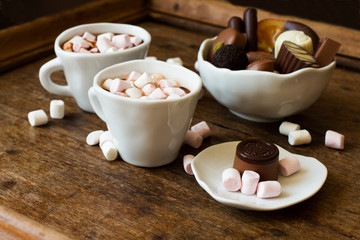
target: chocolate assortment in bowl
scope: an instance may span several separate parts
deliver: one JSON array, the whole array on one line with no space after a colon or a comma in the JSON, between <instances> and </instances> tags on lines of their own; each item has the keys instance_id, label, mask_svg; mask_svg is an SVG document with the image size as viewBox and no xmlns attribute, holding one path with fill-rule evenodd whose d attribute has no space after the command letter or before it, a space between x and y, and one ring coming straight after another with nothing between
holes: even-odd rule
<instances>
[{"instance_id":1,"label":"chocolate assortment in bowl","mask_svg":"<svg viewBox=\"0 0 360 240\"><path fill-rule=\"evenodd\" d=\"M315 31L310 27L302 23L298 22L276 19L264 19L260 21L257 20L257 10L253 8L246 9L242 18L238 16L234 16L229 19L227 28L220 32L214 41L209 52L208 60L215 66L219 68L227 68L231 70L247 70L268 71L283 74L291 73L300 69L309 67L316 68L320 68L326 66L332 62L341 45L340 43L327 37L321 39Z\"/></svg>"}]
</instances>

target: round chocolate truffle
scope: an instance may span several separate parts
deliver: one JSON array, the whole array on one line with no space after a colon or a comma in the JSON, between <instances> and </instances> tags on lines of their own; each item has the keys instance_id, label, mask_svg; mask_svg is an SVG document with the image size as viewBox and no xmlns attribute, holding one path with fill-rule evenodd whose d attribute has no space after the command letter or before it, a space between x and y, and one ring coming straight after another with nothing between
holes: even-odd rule
<instances>
[{"instance_id":1,"label":"round chocolate truffle","mask_svg":"<svg viewBox=\"0 0 360 240\"><path fill-rule=\"evenodd\" d=\"M237 146L236 151L233 167L238 170L242 174L246 170L251 170L257 172L260 176L260 181L274 180L278 180L279 156L279 151L277 147L272 143L263 140L255 139L249 139L240 142Z\"/></svg>"},{"instance_id":2,"label":"round chocolate truffle","mask_svg":"<svg viewBox=\"0 0 360 240\"><path fill-rule=\"evenodd\" d=\"M237 45L225 45L221 47L214 53L212 64L219 68L227 68L231 70L238 70L245 69L248 64L248 59L246 54L247 53L243 51L241 46Z\"/></svg>"}]
</instances>

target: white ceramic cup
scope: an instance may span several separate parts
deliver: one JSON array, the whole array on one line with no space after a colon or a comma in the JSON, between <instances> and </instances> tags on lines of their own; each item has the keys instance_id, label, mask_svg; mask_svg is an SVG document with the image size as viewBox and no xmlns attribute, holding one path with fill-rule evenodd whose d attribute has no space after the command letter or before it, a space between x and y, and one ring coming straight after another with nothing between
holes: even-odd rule
<instances>
[{"instance_id":1,"label":"white ceramic cup","mask_svg":"<svg viewBox=\"0 0 360 240\"><path fill-rule=\"evenodd\" d=\"M92 113L93 111L88 98L88 90L92 85L94 76L101 70L109 66L126 61L137 59L142 59L146 56L151 40L150 34L144 29L140 27L128 24L106 23L96 23L92 24L86 24L77 26L64 31L55 39L54 49L57 57L44 64L40 69L39 78L42 85L45 89L51 93L64 96L73 96L81 109ZM62 50L62 45L76 35L81 35L86 31L95 34L99 34L108 32L117 33L125 33L134 35L143 39L143 43L139 45L129 49L106 53L94 53L94 54L70 52ZM60 85L53 82L50 75L57 70L63 70L68 85Z\"/></svg>"},{"instance_id":2,"label":"white ceramic cup","mask_svg":"<svg viewBox=\"0 0 360 240\"><path fill-rule=\"evenodd\" d=\"M199 75L192 71L181 66L155 60L134 60L112 66L101 71L95 76L93 86L89 90L89 98L92 106L96 113L107 125L108 129L114 137L114 143L122 159L127 162L134 165L144 167L155 167L164 165L169 163L176 159L184 140L185 135L188 129L195 110L202 85ZM132 71L154 73L159 73L163 75L167 78L177 80L181 85L190 90L190 93L177 99L154 100L144 99L134 99L120 96L112 93L102 88L100 84L107 78L113 78L125 75Z\"/></svg>"}]
</instances>

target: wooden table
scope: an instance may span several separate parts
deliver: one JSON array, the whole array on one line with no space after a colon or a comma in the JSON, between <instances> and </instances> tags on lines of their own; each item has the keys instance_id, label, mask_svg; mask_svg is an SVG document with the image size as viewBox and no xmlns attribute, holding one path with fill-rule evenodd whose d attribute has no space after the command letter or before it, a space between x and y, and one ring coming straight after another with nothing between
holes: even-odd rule
<instances>
[{"instance_id":1,"label":"wooden table","mask_svg":"<svg viewBox=\"0 0 360 240\"><path fill-rule=\"evenodd\" d=\"M206 139L198 150L184 145L177 160L166 166L151 169L132 166L119 159L113 162L105 161L100 148L86 144L85 139L89 132L99 129L105 129L105 124L96 115L81 111L72 98L52 95L41 87L38 76L40 66L54 57L51 47L51 42L27 51L23 58L12 58L12 69L0 74L0 204L0 239L252 239L359 239L360 155L360 108L359 31L303 20L310 24L323 36L328 33L344 44L338 56L338 66L327 89L315 104L303 112L285 119L300 124L302 128L309 130L313 138L312 144L294 147L289 145L285 136L279 134L278 129L280 122L268 123L251 122L235 116L222 106L207 92L202 100L198 103L193 122L206 121L212 130L212 136ZM204 149L215 144L245 139L249 137L256 137L269 140L294 153L316 158L327 167L328 177L322 189L309 199L290 207L274 211L249 211L226 206L216 201L201 188L193 176L186 174L183 168L182 159L185 154L197 154ZM233 15L241 15L245 8L233 7L228 3L197 1L153 1L147 6L144 1L132 1L145 9L129 18L125 16L118 21L130 21L148 30L153 37L148 55L155 56L162 60L173 57L181 57L185 66L193 70L199 46L204 39L210 37L226 24L226 20ZM51 99L64 99L66 106L66 117L61 120L51 119L45 127L31 127L27 119L27 112L42 108L49 114L49 104ZM344 151L324 147L324 134L329 128L345 135L346 142ZM67 23L74 25L85 21L79 13L78 18ZM264 18L275 15L259 10L259 16ZM105 7L118 6L114 1L104 1ZM62 73L56 73L55 78L60 82L64 81ZM209 19L210 11L218 12ZM48 36L55 32L59 29L51 29ZM40 26L40 22L34 22L34 28ZM91 10L96 5L87 5Z\"/></svg>"}]
</instances>

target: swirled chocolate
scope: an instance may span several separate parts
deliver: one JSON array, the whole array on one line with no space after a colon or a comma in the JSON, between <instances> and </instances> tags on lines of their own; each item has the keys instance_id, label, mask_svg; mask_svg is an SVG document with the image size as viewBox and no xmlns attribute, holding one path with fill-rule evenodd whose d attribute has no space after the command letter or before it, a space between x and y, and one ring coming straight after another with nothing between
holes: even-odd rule
<instances>
[{"instance_id":1,"label":"swirled chocolate","mask_svg":"<svg viewBox=\"0 0 360 240\"><path fill-rule=\"evenodd\" d=\"M260 181L273 180L278 180L279 149L273 144L269 142L263 140L257 139L249 139L240 142L237 146L236 151L233 167L238 170L242 174L246 170L251 170L257 172L260 176Z\"/></svg>"}]
</instances>

